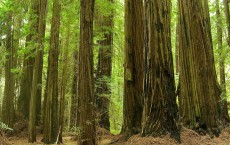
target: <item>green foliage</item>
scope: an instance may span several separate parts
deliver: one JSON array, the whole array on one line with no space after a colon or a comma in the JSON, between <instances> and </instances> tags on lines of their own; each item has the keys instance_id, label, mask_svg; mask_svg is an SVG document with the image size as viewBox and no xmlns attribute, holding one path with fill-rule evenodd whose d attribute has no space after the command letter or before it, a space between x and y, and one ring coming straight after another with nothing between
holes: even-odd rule
<instances>
[{"instance_id":1,"label":"green foliage","mask_svg":"<svg viewBox=\"0 0 230 145\"><path fill-rule=\"evenodd\" d=\"M113 4L114 6L114 31L113 29L114 34L113 36L114 38L113 47L112 70L111 84L112 92L110 108L110 122L111 126L110 129L111 133L116 134L117 134L121 131L123 119L123 92L124 80L124 66L123 68L124 60L124 10L124 2L122 1L117 1Z\"/></svg>"},{"instance_id":2,"label":"green foliage","mask_svg":"<svg viewBox=\"0 0 230 145\"><path fill-rule=\"evenodd\" d=\"M72 127L74 128L70 128L69 131L73 133L74 133L75 136L79 135L81 132L81 131L80 127Z\"/></svg>"},{"instance_id":3,"label":"green foliage","mask_svg":"<svg viewBox=\"0 0 230 145\"><path fill-rule=\"evenodd\" d=\"M223 56L224 61L225 59L225 64L226 84L227 92L226 97L229 102L230 100L230 65L230 61L229 57L230 49L227 43L228 36L226 20L224 12L224 8L223 1L220 1L220 17L221 23L217 22L216 13L216 9L215 5L216 1L210 1L209 5L211 24L211 30L212 34L213 46L215 62L216 69L218 80L219 78L219 73L220 75L219 68L219 58L220 60L218 47L217 28L218 26L222 28L223 32L222 39L222 50L221 50L224 55Z\"/></svg>"},{"instance_id":4,"label":"green foliage","mask_svg":"<svg viewBox=\"0 0 230 145\"><path fill-rule=\"evenodd\" d=\"M111 79L107 78L102 78L98 81L107 81L109 86L111 86L110 111L111 132L115 134L119 133L122 127L123 113L123 106L124 66L123 68L124 60L124 0L117 0L113 3L111 3L107 0L96 0L95 4L94 41L94 68L97 69L98 53L100 47L98 41L104 39L104 33L113 32L113 37L112 68L112 74ZM35 56L33 49L38 45L32 41L26 44L26 36L35 33L30 29L31 23L29 23L30 19L35 20L35 16L31 15L30 5L31 1L23 0L0 0L0 77L2 77L4 73L4 65L6 60L5 56L7 55L4 44L6 33L6 25L7 15L10 11L15 17L22 17L22 25L19 31L21 35L17 36L20 40L20 43L17 49L18 64L17 68L11 69L11 71L19 76L21 75L23 66L22 61L25 54L28 57ZM73 69L74 64L73 57L74 51L79 49L80 27L80 0L75 1L71 0L62 1L60 37L60 46L59 69L60 73L63 66L63 56L65 49L69 48L69 60L68 69L69 73L67 85L66 96L68 96L66 100L67 108L70 108L71 101ZM230 102L230 59L229 55L230 49L227 43L227 28L222 0L220 6L221 10L223 34L223 51L226 64L226 75L227 97ZM48 55L49 47L52 10L52 1L48 1L48 8L46 28L44 55L43 84L43 88L45 88L47 66L48 64ZM210 3L210 10L212 33L217 75L219 78L219 73L218 58L219 60L217 45L216 22L217 22L215 14L215 1L213 0ZM172 0L171 25L171 36L173 52L174 64L175 67L176 28L178 21L178 7L177 0ZM96 23L100 23L101 16L107 17L112 14L114 17L114 28L106 27L98 27ZM9 130L10 128L0 122L0 130L4 129ZM80 133L80 129L76 127L70 130L75 132ZM177 74L175 78L177 84L179 77ZM66 113L66 118L68 118L69 113ZM69 34L69 42L66 41ZM67 32L69 28L70 34ZM105 96L105 94L101 94L101 96ZM0 98L0 105L1 103L1 96Z\"/></svg>"},{"instance_id":5,"label":"green foliage","mask_svg":"<svg viewBox=\"0 0 230 145\"><path fill-rule=\"evenodd\" d=\"M13 131L13 129L7 126L7 125L0 121L0 132L5 131Z\"/></svg>"}]
</instances>

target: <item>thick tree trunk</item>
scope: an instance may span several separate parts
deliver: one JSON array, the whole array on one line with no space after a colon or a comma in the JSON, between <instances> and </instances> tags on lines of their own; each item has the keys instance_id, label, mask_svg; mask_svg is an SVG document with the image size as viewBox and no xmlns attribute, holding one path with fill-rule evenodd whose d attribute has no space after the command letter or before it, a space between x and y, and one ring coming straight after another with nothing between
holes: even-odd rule
<instances>
[{"instance_id":1,"label":"thick tree trunk","mask_svg":"<svg viewBox=\"0 0 230 145\"><path fill-rule=\"evenodd\" d=\"M123 111L124 115L123 126L122 130L129 135L140 133L141 129L142 110L143 110L142 103L143 105L143 92L144 70L144 60L143 56L144 52L144 21L143 17L144 15L143 6L143 2L139 0L126 0L125 3L125 50L124 83L124 107Z\"/></svg>"},{"instance_id":2,"label":"thick tree trunk","mask_svg":"<svg viewBox=\"0 0 230 145\"><path fill-rule=\"evenodd\" d=\"M22 79L20 85L20 94L18 100L18 105L17 111L24 116L25 119L28 119L29 117L29 111L30 105L29 107L30 101L31 90L32 82L33 72L34 58L30 57L27 56L29 55L25 55L24 57L23 64L23 70ZM27 40L28 42L28 38L27 36Z\"/></svg>"},{"instance_id":3,"label":"thick tree trunk","mask_svg":"<svg viewBox=\"0 0 230 145\"><path fill-rule=\"evenodd\" d=\"M100 16L101 18L99 24L100 29L104 36L102 40L99 40L99 47L100 47L99 51L97 68L96 93L96 102L99 112L99 125L104 128L110 131L109 112L110 99L111 91L110 84L111 80L112 64L112 57L113 37L113 11L112 13L111 11L109 16ZM108 0L108 1L112 6L113 1L114 0Z\"/></svg>"},{"instance_id":4,"label":"thick tree trunk","mask_svg":"<svg viewBox=\"0 0 230 145\"><path fill-rule=\"evenodd\" d=\"M186 1L182 0L179 0L179 5L180 45L179 49L180 59L180 77L179 82L180 86L179 91L180 117L185 126L195 129L199 123L199 128L206 130L212 130L218 133L217 127L217 123L219 119L220 111L220 90L218 86L214 62L213 50L212 45L209 15L207 15L207 8L203 7L202 1L198 0L190 0Z\"/></svg>"},{"instance_id":5,"label":"thick tree trunk","mask_svg":"<svg viewBox=\"0 0 230 145\"><path fill-rule=\"evenodd\" d=\"M39 19L38 23L38 27L37 38L35 41L36 46L36 53L34 66L33 75L32 87L31 94L30 106L29 123L29 142L33 143L34 142L36 141L36 122L37 124L40 122L40 118L41 100L41 90L42 86L41 83L42 75L43 55L43 42L45 34L45 21L47 0L38 0L34 1L38 4L38 9L39 15L38 19Z\"/></svg>"},{"instance_id":6,"label":"thick tree trunk","mask_svg":"<svg viewBox=\"0 0 230 145\"><path fill-rule=\"evenodd\" d=\"M7 51L5 66L5 84L3 100L2 109L2 119L3 123L7 124L9 127L13 127L15 115L14 101L15 95L15 76L13 72L10 70L15 68L15 61L14 59L15 55L15 51L13 45L12 23L12 13L9 12L7 15L7 19L6 39L6 53Z\"/></svg>"},{"instance_id":7,"label":"thick tree trunk","mask_svg":"<svg viewBox=\"0 0 230 145\"><path fill-rule=\"evenodd\" d=\"M96 143L95 138L96 140L95 123L95 116L94 112L95 108L94 107L95 103L94 92L93 61L93 22L94 4L94 0L81 0L80 31L80 39L79 60L79 65L78 84L79 82L78 89L78 96L79 120L78 125L80 128L81 132L78 137L78 144L81 145L95 145Z\"/></svg>"},{"instance_id":8,"label":"thick tree trunk","mask_svg":"<svg viewBox=\"0 0 230 145\"><path fill-rule=\"evenodd\" d=\"M45 110L44 127L43 142L48 144L53 143L57 143L58 141L58 137L60 130L59 124L58 105L58 70L59 40L60 19L61 5L61 1L59 0L53 0L53 12L51 26L50 47L48 61L47 83L46 94Z\"/></svg>"},{"instance_id":9,"label":"thick tree trunk","mask_svg":"<svg viewBox=\"0 0 230 145\"><path fill-rule=\"evenodd\" d=\"M174 74L171 43L171 32L170 28L171 12L171 1L169 0L164 1L160 0L150 0L145 3L146 16L148 23L147 27L148 31L147 50L147 68L145 79L145 91L144 102L142 126L142 135L145 136L151 135L155 136L159 136L166 133L170 133L175 139L179 140L179 134L176 125L177 114L178 110L176 102L175 86L174 79Z\"/></svg>"}]
</instances>

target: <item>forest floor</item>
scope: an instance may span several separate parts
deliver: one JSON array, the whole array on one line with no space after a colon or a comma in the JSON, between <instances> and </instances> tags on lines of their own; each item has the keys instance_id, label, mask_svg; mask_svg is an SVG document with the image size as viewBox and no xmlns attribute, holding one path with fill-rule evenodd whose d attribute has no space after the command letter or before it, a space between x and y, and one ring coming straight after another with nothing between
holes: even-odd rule
<instances>
[{"instance_id":1,"label":"forest floor","mask_svg":"<svg viewBox=\"0 0 230 145\"><path fill-rule=\"evenodd\" d=\"M156 138L152 137L141 137L140 135L136 135L131 137L127 140L124 139L126 138L122 135L112 135L105 131L105 130L101 129L98 134L98 136L97 140L99 140L98 144L101 145L107 145L111 144L116 145L176 145L180 143L178 143L168 135ZM212 138L208 135L202 136L195 132L195 131L188 129L182 129L181 134L181 145L230 145L230 128L228 128L223 131L222 132L218 138L216 137ZM37 138L37 142L32 144L27 143L27 136L22 137L13 137L5 138L5 140L4 141L0 139L0 145L39 145L43 144L41 141L42 137L40 134ZM67 134L63 137L64 143L64 145L77 145L77 143L74 139L74 136L73 136Z\"/></svg>"}]
</instances>

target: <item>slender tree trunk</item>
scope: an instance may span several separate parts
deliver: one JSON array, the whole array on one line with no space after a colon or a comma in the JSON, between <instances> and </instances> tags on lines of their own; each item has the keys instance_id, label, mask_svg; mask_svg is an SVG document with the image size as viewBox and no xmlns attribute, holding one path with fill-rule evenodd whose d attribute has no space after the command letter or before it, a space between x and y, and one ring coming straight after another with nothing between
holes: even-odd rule
<instances>
[{"instance_id":1,"label":"slender tree trunk","mask_svg":"<svg viewBox=\"0 0 230 145\"><path fill-rule=\"evenodd\" d=\"M40 11L39 16L39 27L38 25L39 37L40 48L39 57L40 57L39 59L40 63L39 61L38 66L39 64L38 69L37 91L36 108L36 125L38 125L41 121L41 109L42 91L42 82L43 64L43 53L44 45L45 33L46 25L47 7L48 1L46 0L40 0L39 11Z\"/></svg>"},{"instance_id":2,"label":"slender tree trunk","mask_svg":"<svg viewBox=\"0 0 230 145\"><path fill-rule=\"evenodd\" d=\"M20 63L19 56L17 52L18 49L19 51L20 43L21 32L22 24L22 18L23 20L21 13L22 9L22 5L19 5L18 11L16 12L14 12L13 29L13 46L15 51L14 62L15 68L19 68L20 67ZM15 106L15 111L17 108L17 101L16 103L17 98L17 94L16 92L18 92L19 91L20 81L19 77L16 77L15 80L15 98L14 104ZM16 70L15 75L16 76L20 75L19 74Z\"/></svg>"},{"instance_id":3,"label":"slender tree trunk","mask_svg":"<svg viewBox=\"0 0 230 145\"><path fill-rule=\"evenodd\" d=\"M0 101L0 118L2 121L2 102L3 104L2 100L2 98ZM2 97L2 88L3 88L1 84L0 87L0 97L1 99ZM2 80L0 76L0 78L0 83ZM1 72L0 75L2 75Z\"/></svg>"},{"instance_id":4,"label":"slender tree trunk","mask_svg":"<svg viewBox=\"0 0 230 145\"><path fill-rule=\"evenodd\" d=\"M80 31L80 39L79 60L79 65L78 84L79 82L78 89L78 97L79 119L78 126L80 127L81 131L79 135L78 141L78 145L95 145L96 143L95 121L94 106L95 102L94 93L94 87L93 66L93 22L94 4L94 0L81 0Z\"/></svg>"},{"instance_id":5,"label":"slender tree trunk","mask_svg":"<svg viewBox=\"0 0 230 145\"><path fill-rule=\"evenodd\" d=\"M65 115L64 117L65 105L65 98L67 82L68 74L69 57L69 52L70 36L70 24L68 21L67 27L66 25L67 29L66 36L64 44L66 46L62 47L64 48L63 53L63 61L61 77L60 96L60 100L59 117L59 125L60 127L59 140L62 144L63 142L62 135L62 131L64 127L64 121Z\"/></svg>"},{"instance_id":6,"label":"slender tree trunk","mask_svg":"<svg viewBox=\"0 0 230 145\"><path fill-rule=\"evenodd\" d=\"M230 17L229 4L229 0L223 0L224 4L225 20L226 18L227 28L228 36L227 39L228 37L227 41L229 46L230 46Z\"/></svg>"},{"instance_id":7,"label":"slender tree trunk","mask_svg":"<svg viewBox=\"0 0 230 145\"><path fill-rule=\"evenodd\" d=\"M143 68L144 60L143 56L144 50L144 26L143 15L144 17L143 8L143 2L139 0L126 0L125 3L125 62L124 66L125 71L124 82L124 111L123 109L124 117L123 126L122 130L130 135L140 133L141 129L141 124L142 112L143 108L142 106L143 100L142 95L143 97L143 89L144 73Z\"/></svg>"},{"instance_id":8,"label":"slender tree trunk","mask_svg":"<svg viewBox=\"0 0 230 145\"><path fill-rule=\"evenodd\" d=\"M217 31L218 49L219 58L219 62L220 80L220 85L222 89L221 100L221 119L222 117L224 121L228 122L230 121L229 118L227 104L226 91L226 87L225 70L225 58L222 43L222 37L223 33L222 26L223 28L221 15L220 11L219 0L216 0L216 12L217 24L216 22Z\"/></svg>"},{"instance_id":9,"label":"slender tree trunk","mask_svg":"<svg viewBox=\"0 0 230 145\"><path fill-rule=\"evenodd\" d=\"M211 29L210 25L209 16L206 9L203 5L202 1L198 0L190 0L186 1L182 0L179 0L180 43L179 51L180 55L180 81L179 94L180 114L180 118L184 125L193 129L200 128L206 130L211 130L217 134L218 134L217 123L219 119L220 111L220 91L218 86L215 68L214 63L214 59L211 36ZM199 125L197 128L197 124Z\"/></svg>"},{"instance_id":10,"label":"slender tree trunk","mask_svg":"<svg viewBox=\"0 0 230 145\"><path fill-rule=\"evenodd\" d=\"M46 10L47 0L38 0L34 1L38 4L39 17L37 18L39 19L38 24L38 28L37 39L35 40L36 52L34 67L33 73L33 77L31 95L30 105L29 124L29 142L33 143L34 142L36 141L36 122L38 125L38 123L40 119L40 110L38 111L39 108L41 103L41 81L41 77L43 57L43 41L45 34L45 20Z\"/></svg>"},{"instance_id":11,"label":"slender tree trunk","mask_svg":"<svg viewBox=\"0 0 230 145\"><path fill-rule=\"evenodd\" d=\"M12 13L10 12L9 11L7 15L6 32L6 53L7 51L5 66L5 84L3 100L2 109L2 119L3 123L7 124L9 127L13 127L15 115L14 101L15 95L15 76L11 69L14 69L15 65L14 56L15 58L15 51L13 45L12 23Z\"/></svg>"},{"instance_id":12,"label":"slender tree trunk","mask_svg":"<svg viewBox=\"0 0 230 145\"><path fill-rule=\"evenodd\" d=\"M179 72L179 66L180 68L179 59L179 23L177 23L176 30L176 38L175 49L175 53L176 67L176 73L178 76Z\"/></svg>"},{"instance_id":13,"label":"slender tree trunk","mask_svg":"<svg viewBox=\"0 0 230 145\"><path fill-rule=\"evenodd\" d=\"M74 53L74 67L73 71L74 73L72 87L71 105L70 122L70 127L71 129L76 128L77 124L77 119L79 119L79 117L77 117L78 111L78 91L77 93L78 87L78 70L79 72L78 67L79 63L77 62L79 62L78 57L78 50L75 50ZM75 129L74 131L76 131Z\"/></svg>"},{"instance_id":14,"label":"slender tree trunk","mask_svg":"<svg viewBox=\"0 0 230 145\"><path fill-rule=\"evenodd\" d=\"M225 116L224 119L228 122L230 122L230 120L228 112L228 105L226 96L227 92L226 87L225 70L225 57L222 49L222 52L220 49L221 56L219 58L224 60L220 60L219 65L221 66L220 69L220 83L222 90L222 103L223 101L222 105L224 106L222 106L224 111L223 114ZM227 25L227 30L228 34L227 39L228 47L230 47L230 19L229 4L228 0L224 0L224 9L225 17Z\"/></svg>"},{"instance_id":15,"label":"slender tree trunk","mask_svg":"<svg viewBox=\"0 0 230 145\"><path fill-rule=\"evenodd\" d=\"M102 40L99 40L99 44L100 46L98 58L97 71L97 78L96 83L97 81L96 90L96 103L99 111L100 117L99 125L104 128L108 130L110 130L109 111L110 100L111 92L110 84L111 80L112 64L112 57L113 37L113 11L109 10L111 11L109 15L110 16L106 16L100 15L101 19L98 21L101 21L99 25L100 29L104 36ZM114 0L108 0L108 1L112 6L113 1Z\"/></svg>"},{"instance_id":16,"label":"slender tree trunk","mask_svg":"<svg viewBox=\"0 0 230 145\"><path fill-rule=\"evenodd\" d=\"M2 72L3 74L2 70L3 72L2 68L3 69L2 67L0 70L0 99L1 97L0 102L0 118L2 121L2 106L3 100L2 99L4 95L2 89L3 91L2 79L3 77ZM1 49L3 44L1 43L0 43L0 44Z\"/></svg>"},{"instance_id":17,"label":"slender tree trunk","mask_svg":"<svg viewBox=\"0 0 230 145\"><path fill-rule=\"evenodd\" d=\"M178 109L176 103L176 99L174 77L173 61L172 56L170 23L171 19L171 1L169 0L164 1L158 0L151 0L145 2L146 17L148 20L147 26L148 32L147 55L147 69L145 79L145 92L143 113L142 128L142 135L144 136L151 135L155 136L159 136L168 132L176 139L179 140L180 138L176 124L177 115Z\"/></svg>"},{"instance_id":18,"label":"slender tree trunk","mask_svg":"<svg viewBox=\"0 0 230 145\"><path fill-rule=\"evenodd\" d=\"M59 0L53 0L53 12L51 26L50 47L48 61L47 84L46 93L45 112L44 127L43 142L48 144L53 143L57 143L60 130L59 126L58 103L58 65L59 39L60 19L61 5L61 1Z\"/></svg>"}]
</instances>

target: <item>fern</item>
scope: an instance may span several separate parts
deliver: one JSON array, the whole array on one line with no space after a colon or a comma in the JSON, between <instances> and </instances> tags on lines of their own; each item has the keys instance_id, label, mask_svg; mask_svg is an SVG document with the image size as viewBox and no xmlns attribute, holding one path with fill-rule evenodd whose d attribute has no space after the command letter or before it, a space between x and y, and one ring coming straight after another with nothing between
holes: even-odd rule
<instances>
[{"instance_id":1,"label":"fern","mask_svg":"<svg viewBox=\"0 0 230 145\"><path fill-rule=\"evenodd\" d=\"M7 125L0 121L0 132L3 131L13 131L13 129L7 126Z\"/></svg>"}]
</instances>

